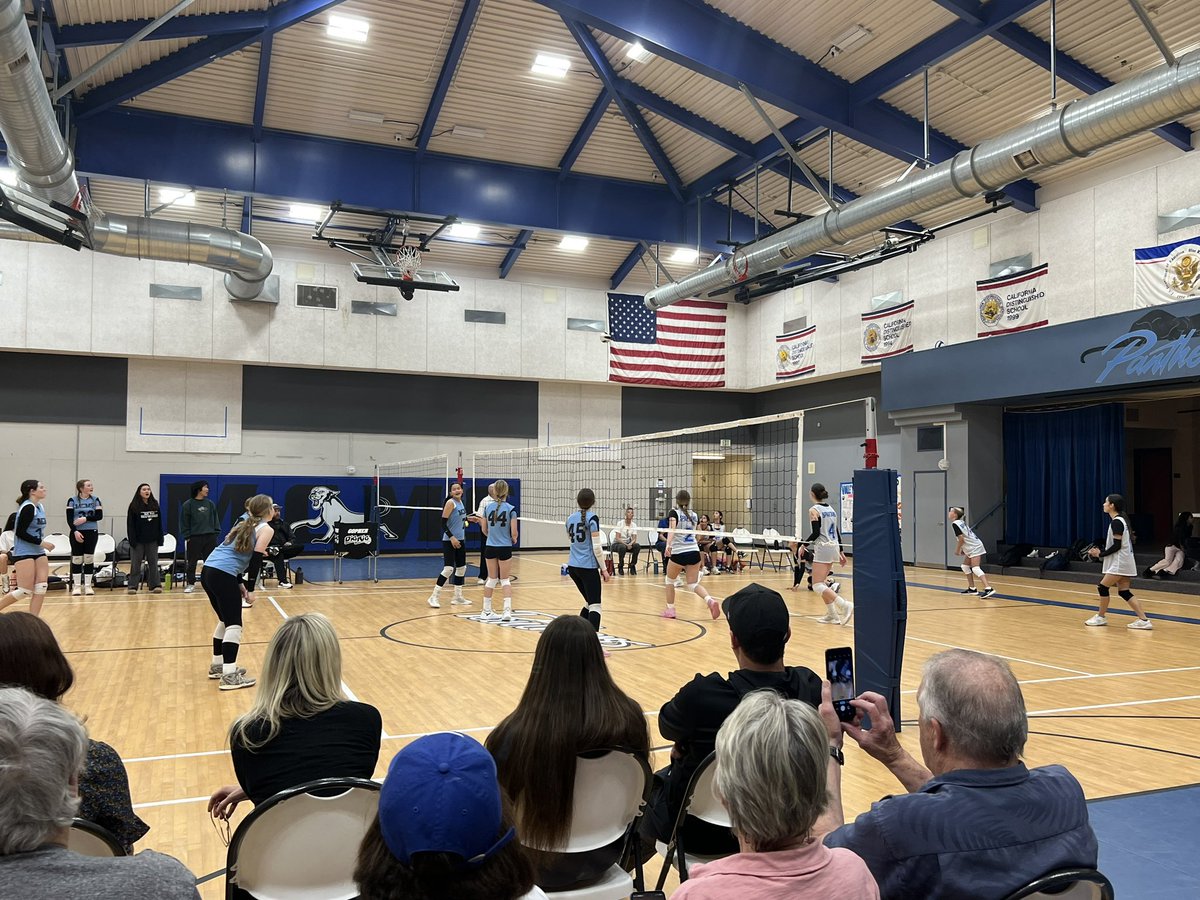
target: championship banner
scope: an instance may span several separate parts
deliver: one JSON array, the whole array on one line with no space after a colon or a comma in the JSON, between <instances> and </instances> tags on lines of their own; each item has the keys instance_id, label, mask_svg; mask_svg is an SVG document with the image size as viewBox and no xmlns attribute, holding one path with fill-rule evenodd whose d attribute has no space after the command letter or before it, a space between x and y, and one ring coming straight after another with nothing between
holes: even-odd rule
<instances>
[{"instance_id":1,"label":"championship banner","mask_svg":"<svg viewBox=\"0 0 1200 900\"><path fill-rule=\"evenodd\" d=\"M1044 279L1048 272L1048 263L1031 269L977 282L977 314L978 328L977 337L985 337L1031 330L1048 324L1048 319Z\"/></svg>"},{"instance_id":2,"label":"championship banner","mask_svg":"<svg viewBox=\"0 0 1200 900\"><path fill-rule=\"evenodd\" d=\"M861 364L867 364L913 351L912 331L912 323L914 303L911 301L904 304L862 315L863 330Z\"/></svg>"},{"instance_id":3,"label":"championship banner","mask_svg":"<svg viewBox=\"0 0 1200 900\"><path fill-rule=\"evenodd\" d=\"M775 379L780 380L811 374L815 371L815 337L816 325L804 329L777 336L776 357L777 370Z\"/></svg>"},{"instance_id":4,"label":"championship banner","mask_svg":"<svg viewBox=\"0 0 1200 900\"><path fill-rule=\"evenodd\" d=\"M1138 306L1147 307L1184 300L1200 298L1200 237L1151 248L1135 249L1135 301Z\"/></svg>"}]
</instances>

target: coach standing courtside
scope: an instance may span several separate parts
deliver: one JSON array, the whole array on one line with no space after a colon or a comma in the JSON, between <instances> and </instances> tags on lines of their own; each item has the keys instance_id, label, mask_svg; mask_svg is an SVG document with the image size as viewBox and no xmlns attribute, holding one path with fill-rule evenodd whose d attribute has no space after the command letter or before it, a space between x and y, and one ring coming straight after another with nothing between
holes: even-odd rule
<instances>
[{"instance_id":1,"label":"coach standing courtside","mask_svg":"<svg viewBox=\"0 0 1200 900\"><path fill-rule=\"evenodd\" d=\"M195 589L197 562L206 558L215 548L220 529L219 517L215 503L208 499L209 485L207 481L201 480L191 484L191 498L183 504L180 515L180 536L186 542L187 582L184 593L192 593Z\"/></svg>"}]
</instances>

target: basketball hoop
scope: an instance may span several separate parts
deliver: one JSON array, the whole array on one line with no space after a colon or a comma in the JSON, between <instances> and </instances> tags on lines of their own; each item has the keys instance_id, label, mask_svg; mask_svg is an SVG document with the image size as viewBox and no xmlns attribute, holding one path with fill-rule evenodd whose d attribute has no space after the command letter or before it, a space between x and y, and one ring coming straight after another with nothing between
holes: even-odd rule
<instances>
[{"instance_id":1,"label":"basketball hoop","mask_svg":"<svg viewBox=\"0 0 1200 900\"><path fill-rule=\"evenodd\" d=\"M405 246L396 251L394 259L395 266L401 270L401 276L403 280L414 280L417 271L421 264L421 254L415 247Z\"/></svg>"}]
</instances>

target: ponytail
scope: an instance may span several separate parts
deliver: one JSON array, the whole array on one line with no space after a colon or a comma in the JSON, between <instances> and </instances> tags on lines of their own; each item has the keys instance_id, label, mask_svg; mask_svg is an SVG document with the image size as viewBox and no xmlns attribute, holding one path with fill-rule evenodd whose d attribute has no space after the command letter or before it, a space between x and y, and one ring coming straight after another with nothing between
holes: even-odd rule
<instances>
[{"instance_id":1,"label":"ponytail","mask_svg":"<svg viewBox=\"0 0 1200 900\"><path fill-rule=\"evenodd\" d=\"M253 549L255 540L255 532L273 507L273 500L269 495L259 494L250 498L246 503L247 517L238 522L231 533L230 540L236 552L245 553Z\"/></svg>"},{"instance_id":2,"label":"ponytail","mask_svg":"<svg viewBox=\"0 0 1200 900\"><path fill-rule=\"evenodd\" d=\"M28 479L20 483L20 491L21 495L16 502L20 504L30 499L31 492L36 489L39 482L37 479Z\"/></svg>"}]
</instances>

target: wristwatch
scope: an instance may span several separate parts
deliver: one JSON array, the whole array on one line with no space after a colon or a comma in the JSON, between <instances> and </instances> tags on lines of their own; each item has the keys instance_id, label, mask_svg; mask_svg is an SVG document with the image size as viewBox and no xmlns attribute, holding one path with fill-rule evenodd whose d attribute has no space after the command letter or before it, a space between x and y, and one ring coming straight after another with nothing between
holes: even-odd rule
<instances>
[{"instance_id":1,"label":"wristwatch","mask_svg":"<svg viewBox=\"0 0 1200 900\"><path fill-rule=\"evenodd\" d=\"M829 749L831 758L836 761L839 766L844 766L845 762L844 755L841 748L836 746L831 745Z\"/></svg>"}]
</instances>

